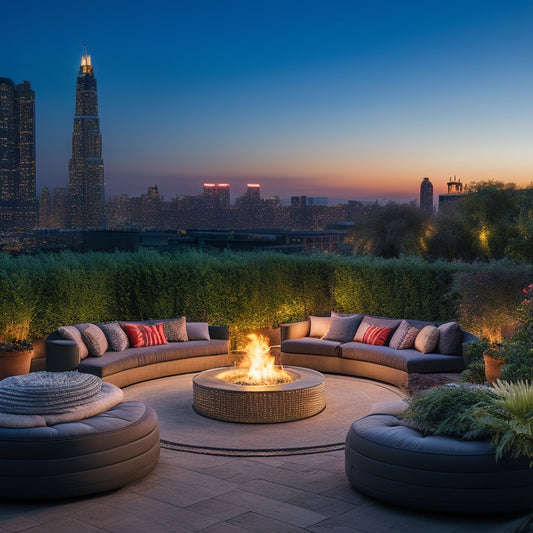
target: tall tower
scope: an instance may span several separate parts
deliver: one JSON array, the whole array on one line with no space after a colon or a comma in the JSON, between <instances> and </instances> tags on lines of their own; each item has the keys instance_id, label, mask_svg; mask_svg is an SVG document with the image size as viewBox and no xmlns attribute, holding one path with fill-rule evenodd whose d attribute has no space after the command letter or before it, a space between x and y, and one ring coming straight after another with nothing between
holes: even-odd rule
<instances>
[{"instance_id":1,"label":"tall tower","mask_svg":"<svg viewBox=\"0 0 533 533\"><path fill-rule=\"evenodd\" d=\"M26 230L35 228L37 224L38 211L35 186L36 180L35 151L35 95L28 80L16 86L9 78L0 78L0 228L7 230Z\"/></svg>"},{"instance_id":2,"label":"tall tower","mask_svg":"<svg viewBox=\"0 0 533 533\"><path fill-rule=\"evenodd\" d=\"M420 209L430 214L434 213L433 212L433 186L428 177L424 177L420 187Z\"/></svg>"},{"instance_id":3,"label":"tall tower","mask_svg":"<svg viewBox=\"0 0 533 533\"><path fill-rule=\"evenodd\" d=\"M72 156L69 162L69 176L68 185L70 209L70 226L74 228L104 228L104 166L101 153L102 141L99 126L97 94L97 85L90 56L85 49L85 53L82 57L80 69L77 79L75 113L72 140Z\"/></svg>"}]
</instances>

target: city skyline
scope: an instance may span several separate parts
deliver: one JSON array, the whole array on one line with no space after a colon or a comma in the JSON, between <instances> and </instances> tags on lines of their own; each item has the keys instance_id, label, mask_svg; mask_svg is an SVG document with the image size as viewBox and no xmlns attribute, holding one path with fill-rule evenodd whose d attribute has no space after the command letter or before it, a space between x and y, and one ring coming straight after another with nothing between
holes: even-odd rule
<instances>
[{"instance_id":1,"label":"city skyline","mask_svg":"<svg viewBox=\"0 0 533 533\"><path fill-rule=\"evenodd\" d=\"M107 197L123 192L137 197L155 183L166 199L183 194L199 194L205 181L230 183L233 196L241 196L251 180L260 183L263 195L301 195L362 200L381 199L418 200L420 183L428 175L437 194L445 192L447 179L455 175L465 183L490 179L515 182L519 186L530 186L533 177L532 74L527 68L533 58L533 47L529 35L533 14L533 3L526 1L407 2L361 1L267 2L153 2L148 6L120 1L91 3L91 17L84 16L85 7L57 0L45 3L31 1L21 6L10 4L2 8L9 21L0 37L3 53L0 76L30 81L36 94L37 189L67 186L75 78L85 42L99 81L99 101Z\"/></svg>"}]
</instances>

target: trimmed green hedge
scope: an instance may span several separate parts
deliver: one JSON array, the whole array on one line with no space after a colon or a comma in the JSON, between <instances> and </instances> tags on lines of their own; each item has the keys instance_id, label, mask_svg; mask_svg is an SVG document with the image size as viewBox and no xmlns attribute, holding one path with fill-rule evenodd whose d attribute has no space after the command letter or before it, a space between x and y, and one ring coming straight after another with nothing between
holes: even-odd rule
<instances>
[{"instance_id":1,"label":"trimmed green hedge","mask_svg":"<svg viewBox=\"0 0 533 533\"><path fill-rule=\"evenodd\" d=\"M189 319L229 325L234 336L260 328L276 327L281 323L304 319L310 315L326 315L332 310L340 312L358 312L398 318L402 317L440 321L460 318L461 295L454 286L455 276L475 273L478 266L459 263L428 263L415 259L386 259L320 255L301 256L270 253L244 253L232 252L206 253L191 251L171 254L144 251L137 253L98 253L76 254L71 252L13 257L0 254L0 337L41 338L63 324L123 319L127 320L171 317L185 315ZM532 265L525 265L520 272L533 272ZM500 268L510 268L508 262Z\"/></svg>"}]
</instances>

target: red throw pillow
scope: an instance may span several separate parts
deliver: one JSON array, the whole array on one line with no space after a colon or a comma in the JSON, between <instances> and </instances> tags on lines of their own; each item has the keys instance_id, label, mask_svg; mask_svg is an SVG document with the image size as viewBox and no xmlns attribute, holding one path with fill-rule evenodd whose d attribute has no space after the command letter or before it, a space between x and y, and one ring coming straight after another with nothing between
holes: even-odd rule
<instances>
[{"instance_id":1,"label":"red throw pillow","mask_svg":"<svg viewBox=\"0 0 533 533\"><path fill-rule=\"evenodd\" d=\"M166 337L165 337L162 323L158 323L153 325L133 324L123 324L123 327L128 337L131 347L141 347L159 345L168 344Z\"/></svg>"},{"instance_id":2,"label":"red throw pillow","mask_svg":"<svg viewBox=\"0 0 533 533\"><path fill-rule=\"evenodd\" d=\"M371 325L366 329L362 339L362 342L367 344L379 346L383 346L386 342L390 334L394 328L379 327Z\"/></svg>"}]
</instances>

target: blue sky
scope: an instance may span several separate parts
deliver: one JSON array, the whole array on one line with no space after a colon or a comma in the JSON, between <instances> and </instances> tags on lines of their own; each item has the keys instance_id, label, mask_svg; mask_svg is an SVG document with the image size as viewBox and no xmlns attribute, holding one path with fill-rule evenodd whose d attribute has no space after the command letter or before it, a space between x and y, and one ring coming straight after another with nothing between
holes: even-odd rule
<instances>
[{"instance_id":1,"label":"blue sky","mask_svg":"<svg viewBox=\"0 0 533 533\"><path fill-rule=\"evenodd\" d=\"M496 178L526 186L533 181L533 1L441 0L264 1L218 0L130 2L119 0L80 2L31 0L2 6L6 16L0 36L0 75L18 83L29 79L37 95L37 188L66 186L74 110L75 84L84 43L88 46L98 83L107 195L124 191L137 196L155 183L167 199L182 194L199 194L204 180L230 182L233 197L243 193L247 181L261 182L262 194L325 196L350 199L418 199L421 178L429 176L437 193L442 192L449 177L455 175L465 183Z\"/></svg>"}]
</instances>

